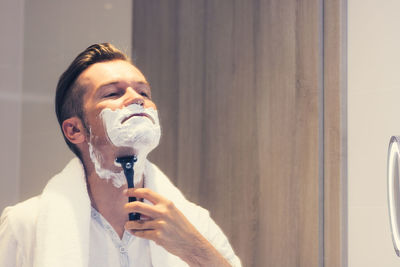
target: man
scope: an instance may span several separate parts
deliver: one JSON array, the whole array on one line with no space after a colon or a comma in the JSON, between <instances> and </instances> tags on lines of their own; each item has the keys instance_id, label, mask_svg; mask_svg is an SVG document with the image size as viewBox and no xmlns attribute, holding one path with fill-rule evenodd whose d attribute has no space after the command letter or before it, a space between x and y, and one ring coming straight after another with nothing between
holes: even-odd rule
<instances>
[{"instance_id":1,"label":"man","mask_svg":"<svg viewBox=\"0 0 400 267\"><path fill-rule=\"evenodd\" d=\"M146 159L148 153L159 144L160 128L156 106L152 100L150 87L146 79L124 54L111 45L106 43L91 45L78 56L60 78L56 94L56 114L66 142L78 158L73 159L62 172L51 179L41 195L6 209L2 215L0 223L0 266L97 266L241 266L240 262L223 233L210 217L207 211L187 201L160 170ZM134 166L134 188L127 189L124 172L117 158L135 155L138 159ZM128 213L141 213L141 221L128 221ZM141 201L127 202L128 197L135 197Z\"/></svg>"}]
</instances>

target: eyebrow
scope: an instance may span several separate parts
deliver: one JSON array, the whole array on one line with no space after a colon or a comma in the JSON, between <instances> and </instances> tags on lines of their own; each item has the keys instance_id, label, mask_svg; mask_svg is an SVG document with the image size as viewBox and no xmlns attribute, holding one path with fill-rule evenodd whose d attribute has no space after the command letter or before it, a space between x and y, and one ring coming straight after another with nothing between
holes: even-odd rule
<instances>
[{"instance_id":1,"label":"eyebrow","mask_svg":"<svg viewBox=\"0 0 400 267\"><path fill-rule=\"evenodd\" d=\"M103 87L104 87L117 84L121 82L119 81L110 81L112 82L107 82L103 84L102 84L96 89L98 90L102 88ZM147 82L140 81L138 82L134 82L137 84L142 85L146 85L150 87L150 84Z\"/></svg>"}]
</instances>

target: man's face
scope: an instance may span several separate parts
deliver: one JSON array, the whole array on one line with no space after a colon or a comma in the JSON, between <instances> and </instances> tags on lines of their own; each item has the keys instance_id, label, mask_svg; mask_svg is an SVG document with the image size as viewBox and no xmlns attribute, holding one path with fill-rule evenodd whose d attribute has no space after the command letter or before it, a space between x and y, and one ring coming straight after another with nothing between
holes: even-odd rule
<instances>
[{"instance_id":1,"label":"man's face","mask_svg":"<svg viewBox=\"0 0 400 267\"><path fill-rule=\"evenodd\" d=\"M158 126L158 117L156 113L156 106L151 99L151 92L150 87L144 76L137 68L127 61L119 60L115 60L93 64L78 77L77 83L86 89L83 101L83 107L85 118L84 122L89 132L86 139L90 147L95 150L102 163L101 167L110 170L119 170L114 163L116 157L140 153L140 151L136 151L135 144L121 145L110 134L117 138L120 136L120 131L124 130L130 133L142 129L152 130L152 127ZM136 112L134 117L123 115L134 111ZM146 131L141 131L141 135L147 135ZM143 110L139 113L137 110Z\"/></svg>"}]
</instances>

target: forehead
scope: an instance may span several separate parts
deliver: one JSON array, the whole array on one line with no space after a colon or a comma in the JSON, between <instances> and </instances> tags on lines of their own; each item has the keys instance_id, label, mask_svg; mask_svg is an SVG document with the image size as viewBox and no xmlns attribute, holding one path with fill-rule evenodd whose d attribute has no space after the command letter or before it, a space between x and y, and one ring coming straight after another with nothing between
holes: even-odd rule
<instances>
[{"instance_id":1,"label":"forehead","mask_svg":"<svg viewBox=\"0 0 400 267\"><path fill-rule=\"evenodd\" d=\"M80 74L77 80L77 83L87 89L87 93L95 90L105 84L116 82L125 82L131 84L140 82L141 83L147 83L146 79L140 70L130 63L130 62L122 60L116 60L110 61L96 63L92 65Z\"/></svg>"}]
</instances>

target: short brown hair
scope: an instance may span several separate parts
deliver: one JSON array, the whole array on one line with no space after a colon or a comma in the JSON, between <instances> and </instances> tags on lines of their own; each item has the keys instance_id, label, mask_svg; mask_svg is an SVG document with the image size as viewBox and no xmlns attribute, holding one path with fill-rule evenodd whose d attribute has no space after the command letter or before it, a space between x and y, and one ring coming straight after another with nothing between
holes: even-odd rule
<instances>
[{"instance_id":1,"label":"short brown hair","mask_svg":"<svg viewBox=\"0 0 400 267\"><path fill-rule=\"evenodd\" d=\"M79 149L66 138L62 129L62 124L64 120L75 116L80 118L85 123L83 107L83 97L86 89L79 85L76 81L80 74L90 66L96 63L117 60L123 60L131 62L131 61L127 55L109 43L102 43L100 44L95 44L90 46L78 55L73 61L67 69L60 77L57 85L55 101L55 108L56 116L65 140L70 149L80 158L81 156Z\"/></svg>"}]
</instances>

